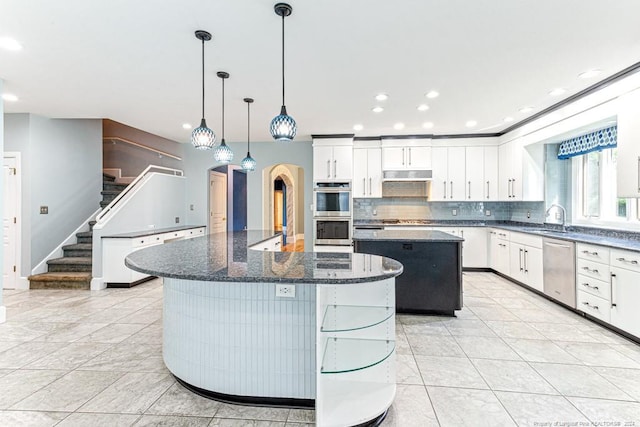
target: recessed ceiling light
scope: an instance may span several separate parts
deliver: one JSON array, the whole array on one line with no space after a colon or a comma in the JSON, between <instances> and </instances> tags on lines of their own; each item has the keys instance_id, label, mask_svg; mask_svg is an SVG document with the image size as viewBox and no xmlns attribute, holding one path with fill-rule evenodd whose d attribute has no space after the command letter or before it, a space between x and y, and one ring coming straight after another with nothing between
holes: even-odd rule
<instances>
[{"instance_id":1,"label":"recessed ceiling light","mask_svg":"<svg viewBox=\"0 0 640 427\"><path fill-rule=\"evenodd\" d=\"M578 75L579 78L581 78L585 79L594 77L598 75L603 71L599 69L592 69L583 72Z\"/></svg>"},{"instance_id":2,"label":"recessed ceiling light","mask_svg":"<svg viewBox=\"0 0 640 427\"><path fill-rule=\"evenodd\" d=\"M192 125L188 123L185 123L182 125L183 129L191 129L192 127Z\"/></svg>"},{"instance_id":3,"label":"recessed ceiling light","mask_svg":"<svg viewBox=\"0 0 640 427\"><path fill-rule=\"evenodd\" d=\"M422 125L422 127L426 129L430 129L434 127L434 123L432 122L424 122Z\"/></svg>"},{"instance_id":4,"label":"recessed ceiling light","mask_svg":"<svg viewBox=\"0 0 640 427\"><path fill-rule=\"evenodd\" d=\"M372 108L372 111L376 113L380 113L380 112L384 111L384 108L380 106L375 106L377 107Z\"/></svg>"},{"instance_id":5,"label":"recessed ceiling light","mask_svg":"<svg viewBox=\"0 0 640 427\"><path fill-rule=\"evenodd\" d=\"M364 130L362 129L364 128L362 124L357 124L353 126L353 130L358 131Z\"/></svg>"},{"instance_id":6,"label":"recessed ceiling light","mask_svg":"<svg viewBox=\"0 0 640 427\"><path fill-rule=\"evenodd\" d=\"M429 106L425 104L422 104L417 107L417 109L420 111L427 111L429 108Z\"/></svg>"},{"instance_id":7,"label":"recessed ceiling light","mask_svg":"<svg viewBox=\"0 0 640 427\"><path fill-rule=\"evenodd\" d=\"M532 111L533 109L533 107L526 106L519 109L521 110L518 110L522 113L527 113Z\"/></svg>"},{"instance_id":8,"label":"recessed ceiling light","mask_svg":"<svg viewBox=\"0 0 640 427\"><path fill-rule=\"evenodd\" d=\"M425 96L430 99L437 98L439 96L439 92L438 92L434 90L430 90Z\"/></svg>"},{"instance_id":9,"label":"recessed ceiling light","mask_svg":"<svg viewBox=\"0 0 640 427\"><path fill-rule=\"evenodd\" d=\"M19 42L12 38L6 37L0 37L0 48L1 48L12 51L17 51L22 50L22 46Z\"/></svg>"},{"instance_id":10,"label":"recessed ceiling light","mask_svg":"<svg viewBox=\"0 0 640 427\"><path fill-rule=\"evenodd\" d=\"M393 125L394 129L399 130L405 129L403 128L405 127L404 123L397 123Z\"/></svg>"},{"instance_id":11,"label":"recessed ceiling light","mask_svg":"<svg viewBox=\"0 0 640 427\"><path fill-rule=\"evenodd\" d=\"M556 88L552 90L549 93L550 96L558 96L564 94L566 91L566 89L562 88Z\"/></svg>"},{"instance_id":12,"label":"recessed ceiling light","mask_svg":"<svg viewBox=\"0 0 640 427\"><path fill-rule=\"evenodd\" d=\"M466 128L467 127L474 127L478 124L477 121L473 120L470 120L465 123Z\"/></svg>"},{"instance_id":13,"label":"recessed ceiling light","mask_svg":"<svg viewBox=\"0 0 640 427\"><path fill-rule=\"evenodd\" d=\"M14 102L18 101L18 97L16 95L7 93L5 93L2 95L2 99L6 101L13 102Z\"/></svg>"},{"instance_id":14,"label":"recessed ceiling light","mask_svg":"<svg viewBox=\"0 0 640 427\"><path fill-rule=\"evenodd\" d=\"M388 95L384 93L380 93L375 96L375 99L378 101L384 101L388 99Z\"/></svg>"},{"instance_id":15,"label":"recessed ceiling light","mask_svg":"<svg viewBox=\"0 0 640 427\"><path fill-rule=\"evenodd\" d=\"M512 117L508 116L506 117L502 120L506 123L512 122L515 119Z\"/></svg>"}]
</instances>

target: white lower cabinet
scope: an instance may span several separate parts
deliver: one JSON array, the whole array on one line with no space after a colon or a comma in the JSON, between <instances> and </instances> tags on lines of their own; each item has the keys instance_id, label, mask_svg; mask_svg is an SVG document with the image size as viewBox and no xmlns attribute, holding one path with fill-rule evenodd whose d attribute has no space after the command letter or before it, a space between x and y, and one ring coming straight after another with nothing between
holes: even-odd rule
<instances>
[{"instance_id":1,"label":"white lower cabinet","mask_svg":"<svg viewBox=\"0 0 640 427\"><path fill-rule=\"evenodd\" d=\"M543 267L542 244L542 238L538 236L522 233L510 232L510 254L509 275L516 280L521 282L539 291L543 292Z\"/></svg>"},{"instance_id":2,"label":"white lower cabinet","mask_svg":"<svg viewBox=\"0 0 640 427\"><path fill-rule=\"evenodd\" d=\"M610 260L611 267L610 271L611 277L611 324L637 337L640 337L640 253L634 252L611 249L610 256Z\"/></svg>"},{"instance_id":3,"label":"white lower cabinet","mask_svg":"<svg viewBox=\"0 0 640 427\"><path fill-rule=\"evenodd\" d=\"M509 275L510 246L509 237L509 232L499 229L493 229L489 229L489 245L490 259L489 266L494 270L505 275Z\"/></svg>"}]
</instances>

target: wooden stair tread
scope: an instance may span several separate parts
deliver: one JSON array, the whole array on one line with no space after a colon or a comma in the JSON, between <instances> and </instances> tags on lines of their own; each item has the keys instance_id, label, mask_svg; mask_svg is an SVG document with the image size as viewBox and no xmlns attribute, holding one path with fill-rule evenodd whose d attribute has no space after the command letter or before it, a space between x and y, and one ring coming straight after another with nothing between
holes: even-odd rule
<instances>
[{"instance_id":1,"label":"wooden stair tread","mask_svg":"<svg viewBox=\"0 0 640 427\"><path fill-rule=\"evenodd\" d=\"M90 280L92 279L91 273L87 272L46 272L48 273L43 273L29 276L27 280L34 281L50 282L67 281L76 281L78 282Z\"/></svg>"},{"instance_id":2,"label":"wooden stair tread","mask_svg":"<svg viewBox=\"0 0 640 427\"><path fill-rule=\"evenodd\" d=\"M46 264L69 264L92 265L92 257L62 257L48 260Z\"/></svg>"}]
</instances>

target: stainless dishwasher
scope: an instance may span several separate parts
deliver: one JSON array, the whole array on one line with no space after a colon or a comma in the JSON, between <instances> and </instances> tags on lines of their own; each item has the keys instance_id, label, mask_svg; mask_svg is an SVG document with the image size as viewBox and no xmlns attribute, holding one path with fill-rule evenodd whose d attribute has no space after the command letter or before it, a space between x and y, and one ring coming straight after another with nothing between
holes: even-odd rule
<instances>
[{"instance_id":1,"label":"stainless dishwasher","mask_svg":"<svg viewBox=\"0 0 640 427\"><path fill-rule=\"evenodd\" d=\"M573 308L576 308L575 261L575 243L567 241L548 238L543 238L543 290L546 295L556 300Z\"/></svg>"}]
</instances>

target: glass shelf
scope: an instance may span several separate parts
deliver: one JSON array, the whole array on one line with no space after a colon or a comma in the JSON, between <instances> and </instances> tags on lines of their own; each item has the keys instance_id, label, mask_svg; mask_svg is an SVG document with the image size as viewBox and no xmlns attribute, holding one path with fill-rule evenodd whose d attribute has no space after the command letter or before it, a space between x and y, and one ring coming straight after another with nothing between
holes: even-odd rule
<instances>
[{"instance_id":1,"label":"glass shelf","mask_svg":"<svg viewBox=\"0 0 640 427\"><path fill-rule=\"evenodd\" d=\"M338 332L349 331L367 328L384 322L395 314L395 308L390 307L354 306L342 305L331 305L326 308L321 328L321 332Z\"/></svg>"},{"instance_id":2,"label":"glass shelf","mask_svg":"<svg viewBox=\"0 0 640 427\"><path fill-rule=\"evenodd\" d=\"M389 340L354 339L331 337L327 339L321 368L321 374L331 374L351 372L368 368L379 364L387 359L393 352L395 348L395 341Z\"/></svg>"}]
</instances>

